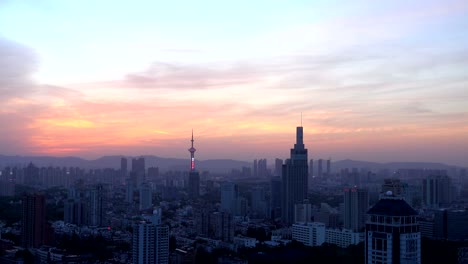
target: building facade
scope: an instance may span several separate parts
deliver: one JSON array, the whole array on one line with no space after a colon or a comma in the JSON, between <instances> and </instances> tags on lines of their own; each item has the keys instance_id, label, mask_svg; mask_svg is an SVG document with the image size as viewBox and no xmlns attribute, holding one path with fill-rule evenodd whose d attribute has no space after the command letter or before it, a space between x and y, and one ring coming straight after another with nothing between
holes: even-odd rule
<instances>
[{"instance_id":1,"label":"building facade","mask_svg":"<svg viewBox=\"0 0 468 264\"><path fill-rule=\"evenodd\" d=\"M401 264L421 264L421 236L419 230L419 225L417 219L418 213L402 199L396 199L388 197L379 200L367 213L367 217L365 241L365 259L367 264Z\"/></svg>"}]
</instances>

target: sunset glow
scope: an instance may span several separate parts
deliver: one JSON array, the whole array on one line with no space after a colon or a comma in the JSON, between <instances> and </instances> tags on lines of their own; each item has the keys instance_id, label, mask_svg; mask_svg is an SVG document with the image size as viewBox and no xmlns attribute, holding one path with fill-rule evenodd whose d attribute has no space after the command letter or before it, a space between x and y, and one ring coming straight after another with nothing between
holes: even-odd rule
<instances>
[{"instance_id":1,"label":"sunset glow","mask_svg":"<svg viewBox=\"0 0 468 264\"><path fill-rule=\"evenodd\" d=\"M295 138L295 127L304 124L304 141L312 158L353 159L385 162L396 161L431 161L468 166L468 1L391 1L385 4L368 1L345 2L323 1L234 1L222 4L217 1L79 1L50 1L38 5L35 1L5 1L0 4L0 155L50 155L94 158L104 155L151 155L187 158L192 128L196 137L198 159L225 158L248 160L255 158L286 158Z\"/></svg>"}]
</instances>

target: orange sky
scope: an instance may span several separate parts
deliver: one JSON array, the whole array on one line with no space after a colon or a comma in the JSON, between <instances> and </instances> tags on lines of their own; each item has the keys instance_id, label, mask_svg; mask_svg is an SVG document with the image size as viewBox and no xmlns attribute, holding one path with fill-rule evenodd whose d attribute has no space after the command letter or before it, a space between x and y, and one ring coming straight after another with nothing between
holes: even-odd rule
<instances>
[{"instance_id":1,"label":"orange sky","mask_svg":"<svg viewBox=\"0 0 468 264\"><path fill-rule=\"evenodd\" d=\"M304 139L310 158L352 159L387 162L394 161L429 161L468 166L468 37L466 33L468 5L462 1L452 0L444 3L419 1L409 4L403 1L380 5L365 1L360 5L343 6L341 12L326 1L297 1L255 6L243 2L229 8L203 1L191 8L198 11L174 17L168 10L175 10L171 4L147 2L137 5L112 3L115 13L106 12L107 3L78 5L45 1L47 8L25 0L24 4L6 3L0 6L0 149L3 155L49 155L94 158L104 155L151 155L188 158L191 130L195 133L196 157L200 159L223 158L250 160L257 158L287 158L295 139L295 127L299 126L303 115ZM146 10L159 10L158 16ZM237 22L240 13L244 19Z\"/></svg>"}]
</instances>

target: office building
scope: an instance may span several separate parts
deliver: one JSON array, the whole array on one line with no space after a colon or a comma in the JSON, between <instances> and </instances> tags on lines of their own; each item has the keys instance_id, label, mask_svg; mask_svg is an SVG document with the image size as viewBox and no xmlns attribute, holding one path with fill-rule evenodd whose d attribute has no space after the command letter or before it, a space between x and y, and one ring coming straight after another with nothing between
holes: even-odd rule
<instances>
[{"instance_id":1,"label":"office building","mask_svg":"<svg viewBox=\"0 0 468 264\"><path fill-rule=\"evenodd\" d=\"M434 223L434 238L447 240L454 241L464 241L468 240L468 210L464 209L441 209L435 211L433 225Z\"/></svg>"},{"instance_id":2,"label":"office building","mask_svg":"<svg viewBox=\"0 0 468 264\"><path fill-rule=\"evenodd\" d=\"M324 223L312 222L306 222L302 223L296 223L292 225L292 239L302 243L307 246L311 246L312 247L321 245L326 241L325 237L326 233L326 229Z\"/></svg>"},{"instance_id":3,"label":"office building","mask_svg":"<svg viewBox=\"0 0 468 264\"><path fill-rule=\"evenodd\" d=\"M326 171L326 175L329 176L331 175L331 159L328 159L326 163L327 166Z\"/></svg>"},{"instance_id":4,"label":"office building","mask_svg":"<svg viewBox=\"0 0 468 264\"><path fill-rule=\"evenodd\" d=\"M307 150L304 145L303 140L303 127L296 127L296 142L290 152L290 159L287 159L282 168L282 220L286 223L291 225L294 221L294 205L297 203L301 203L307 198L308 182L308 165Z\"/></svg>"},{"instance_id":5,"label":"office building","mask_svg":"<svg viewBox=\"0 0 468 264\"><path fill-rule=\"evenodd\" d=\"M327 228L325 232L325 242L327 243L336 245L343 248L346 248L351 245L355 245L360 244L363 233L355 232L351 230L343 229L337 229Z\"/></svg>"},{"instance_id":6,"label":"office building","mask_svg":"<svg viewBox=\"0 0 468 264\"><path fill-rule=\"evenodd\" d=\"M366 218L366 213L369 207L369 194L367 189L361 189L355 187L351 188L344 188L344 217L343 215L344 222L344 228L355 231L361 231L365 228Z\"/></svg>"},{"instance_id":7,"label":"office building","mask_svg":"<svg viewBox=\"0 0 468 264\"><path fill-rule=\"evenodd\" d=\"M22 214L21 223L22 227L21 232L21 243L24 248L36 248L44 244L45 239L46 221L46 212L45 199L44 195L40 194L29 194L23 196L22 201Z\"/></svg>"},{"instance_id":8,"label":"office building","mask_svg":"<svg viewBox=\"0 0 468 264\"><path fill-rule=\"evenodd\" d=\"M417 219L418 213L402 199L396 199L391 196L391 192L389 192L389 196L379 200L367 213L367 217L365 241L365 263L370 264L390 263L397 264L404 263L421 264L421 242L419 229L419 225Z\"/></svg>"}]
</instances>

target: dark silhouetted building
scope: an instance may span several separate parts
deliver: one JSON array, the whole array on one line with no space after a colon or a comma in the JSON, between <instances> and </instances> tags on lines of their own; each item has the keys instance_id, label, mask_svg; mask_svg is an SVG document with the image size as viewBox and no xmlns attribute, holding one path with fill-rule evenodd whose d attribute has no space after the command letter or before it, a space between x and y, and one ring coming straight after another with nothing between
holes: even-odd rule
<instances>
[{"instance_id":1,"label":"dark silhouetted building","mask_svg":"<svg viewBox=\"0 0 468 264\"><path fill-rule=\"evenodd\" d=\"M323 175L323 159L319 159L318 162L317 176L320 177L324 176Z\"/></svg>"},{"instance_id":2,"label":"dark silhouetted building","mask_svg":"<svg viewBox=\"0 0 468 264\"><path fill-rule=\"evenodd\" d=\"M345 188L344 191L344 228L355 231L363 231L365 227L366 219L366 213L369 207L369 194L368 190L364 189L354 188Z\"/></svg>"},{"instance_id":3,"label":"dark silhouetted building","mask_svg":"<svg viewBox=\"0 0 468 264\"><path fill-rule=\"evenodd\" d=\"M282 220L288 224L292 224L294 220L294 205L297 203L301 203L307 198L308 182L308 165L307 150L304 145L303 140L303 127L296 127L296 143L290 151L290 159L287 159L282 168Z\"/></svg>"},{"instance_id":4,"label":"dark silhouetted building","mask_svg":"<svg viewBox=\"0 0 468 264\"><path fill-rule=\"evenodd\" d=\"M40 194L34 194L32 195L27 195L23 196L22 201L22 218L21 222L22 226L21 233L22 246L26 248L36 248L44 244L46 233L46 214L45 199L44 195Z\"/></svg>"},{"instance_id":5,"label":"dark silhouetted building","mask_svg":"<svg viewBox=\"0 0 468 264\"><path fill-rule=\"evenodd\" d=\"M274 219L281 217L281 207L282 199L281 201L282 193L282 185L281 178L280 176L276 176L271 178L270 185L270 191L271 189L270 198L271 218Z\"/></svg>"},{"instance_id":6,"label":"dark silhouetted building","mask_svg":"<svg viewBox=\"0 0 468 264\"><path fill-rule=\"evenodd\" d=\"M275 169L274 176L281 176L282 170L283 160L278 158L277 158L275 160Z\"/></svg>"},{"instance_id":7,"label":"dark silhouetted building","mask_svg":"<svg viewBox=\"0 0 468 264\"><path fill-rule=\"evenodd\" d=\"M423 204L428 207L433 208L438 208L441 206L448 205L451 201L451 182L450 178L446 175L432 175L423 179Z\"/></svg>"}]
</instances>

